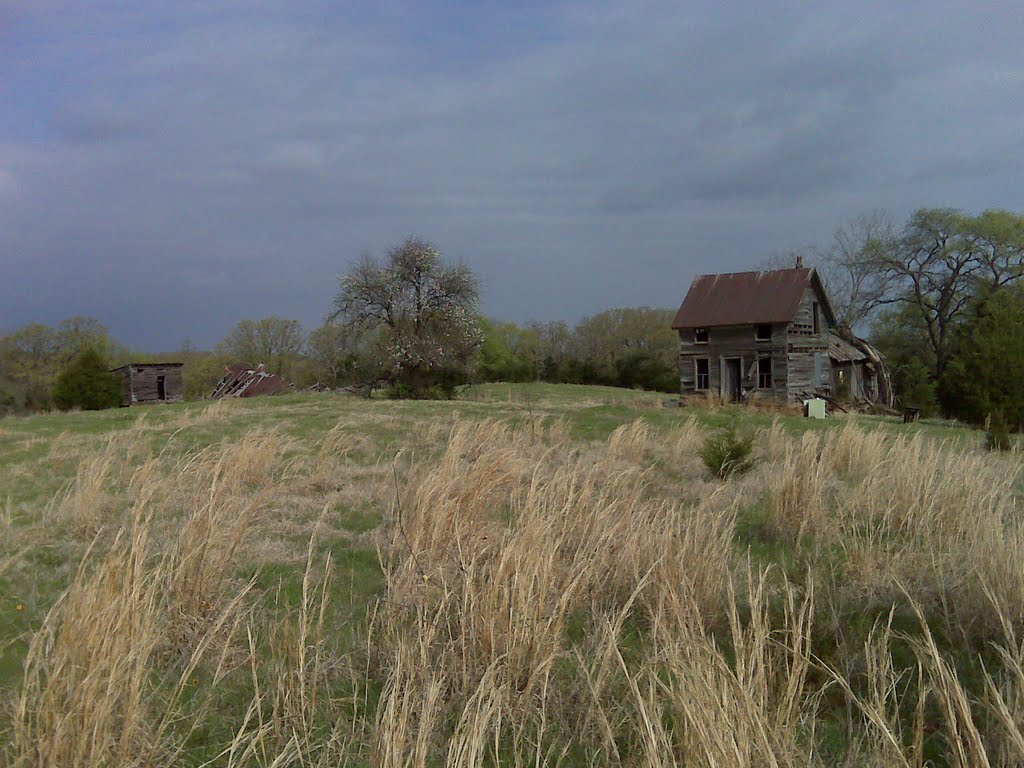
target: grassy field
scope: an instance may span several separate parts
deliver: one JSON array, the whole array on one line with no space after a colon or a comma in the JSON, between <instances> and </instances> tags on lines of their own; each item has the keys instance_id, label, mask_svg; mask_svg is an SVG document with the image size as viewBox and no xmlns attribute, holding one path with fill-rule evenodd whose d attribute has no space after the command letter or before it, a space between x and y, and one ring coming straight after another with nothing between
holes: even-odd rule
<instances>
[{"instance_id":1,"label":"grassy field","mask_svg":"<svg viewBox=\"0 0 1024 768\"><path fill-rule=\"evenodd\" d=\"M987 454L981 433L943 423L900 424L879 418L841 417L823 421L736 407L666 409L663 396L608 388L537 384L475 386L456 402L402 402L314 394L0 420L0 745L0 763L18 766L628 765L633 766L1020 765L1024 759L1024 556L1019 453ZM729 424L755 436L756 465L743 477L712 479L697 454L707 436Z\"/></svg>"}]
</instances>

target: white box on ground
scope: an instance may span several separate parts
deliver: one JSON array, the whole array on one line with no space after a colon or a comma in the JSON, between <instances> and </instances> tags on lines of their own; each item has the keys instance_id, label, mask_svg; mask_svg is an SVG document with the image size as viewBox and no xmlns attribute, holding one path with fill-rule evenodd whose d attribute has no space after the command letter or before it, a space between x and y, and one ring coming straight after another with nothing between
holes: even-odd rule
<instances>
[{"instance_id":1,"label":"white box on ground","mask_svg":"<svg viewBox=\"0 0 1024 768\"><path fill-rule=\"evenodd\" d=\"M805 416L810 418L823 419L826 417L826 400L819 398L813 398L802 401L805 407Z\"/></svg>"}]
</instances>

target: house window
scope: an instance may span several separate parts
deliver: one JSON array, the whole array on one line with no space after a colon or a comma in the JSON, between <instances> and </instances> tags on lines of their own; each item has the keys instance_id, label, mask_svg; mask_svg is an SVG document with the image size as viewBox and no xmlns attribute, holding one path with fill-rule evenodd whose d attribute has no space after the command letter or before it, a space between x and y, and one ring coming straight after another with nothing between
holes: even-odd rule
<instances>
[{"instance_id":1,"label":"house window","mask_svg":"<svg viewBox=\"0 0 1024 768\"><path fill-rule=\"evenodd\" d=\"M694 344L707 344L709 340L709 332L707 328L696 328L694 331Z\"/></svg>"},{"instance_id":2,"label":"house window","mask_svg":"<svg viewBox=\"0 0 1024 768\"><path fill-rule=\"evenodd\" d=\"M820 333L819 314L819 304L815 301L812 305L812 312L813 332L816 336Z\"/></svg>"},{"instance_id":3,"label":"house window","mask_svg":"<svg viewBox=\"0 0 1024 768\"><path fill-rule=\"evenodd\" d=\"M772 365L771 358L758 358L758 388L763 389L770 389L772 386Z\"/></svg>"},{"instance_id":4,"label":"house window","mask_svg":"<svg viewBox=\"0 0 1024 768\"><path fill-rule=\"evenodd\" d=\"M756 326L755 335L756 342L770 342L772 338L772 328L771 324L760 324Z\"/></svg>"},{"instance_id":5,"label":"house window","mask_svg":"<svg viewBox=\"0 0 1024 768\"><path fill-rule=\"evenodd\" d=\"M695 390L709 390L709 361L707 358L695 359L696 378Z\"/></svg>"}]
</instances>

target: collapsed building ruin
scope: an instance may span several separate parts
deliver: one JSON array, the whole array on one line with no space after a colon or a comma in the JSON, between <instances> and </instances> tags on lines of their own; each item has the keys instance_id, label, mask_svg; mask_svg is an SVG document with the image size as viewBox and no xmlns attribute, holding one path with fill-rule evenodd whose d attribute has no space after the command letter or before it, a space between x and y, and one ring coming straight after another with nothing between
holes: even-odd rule
<instances>
[{"instance_id":1,"label":"collapsed building ruin","mask_svg":"<svg viewBox=\"0 0 1024 768\"><path fill-rule=\"evenodd\" d=\"M211 393L211 398L216 399L232 397L251 397L278 394L292 389L293 384L280 376L267 371L262 363L254 367L247 364L235 364L226 366L224 376Z\"/></svg>"}]
</instances>

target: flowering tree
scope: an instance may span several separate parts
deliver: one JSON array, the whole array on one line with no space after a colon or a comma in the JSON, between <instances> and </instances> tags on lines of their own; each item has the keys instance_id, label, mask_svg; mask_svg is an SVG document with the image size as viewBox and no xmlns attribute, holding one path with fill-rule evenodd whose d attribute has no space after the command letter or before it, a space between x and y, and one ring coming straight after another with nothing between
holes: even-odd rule
<instances>
[{"instance_id":1,"label":"flowering tree","mask_svg":"<svg viewBox=\"0 0 1024 768\"><path fill-rule=\"evenodd\" d=\"M366 333L384 331L378 354L386 361L389 381L411 396L423 396L435 387L450 397L455 386L467 380L482 341L476 310L479 296L478 280L467 266L445 264L436 248L426 241L411 237L380 259L366 256L341 278L331 317Z\"/></svg>"}]
</instances>

